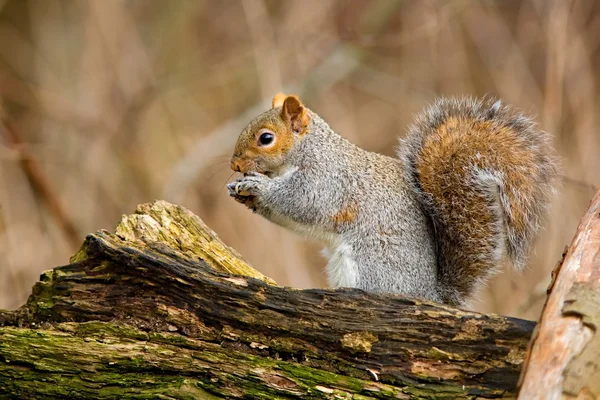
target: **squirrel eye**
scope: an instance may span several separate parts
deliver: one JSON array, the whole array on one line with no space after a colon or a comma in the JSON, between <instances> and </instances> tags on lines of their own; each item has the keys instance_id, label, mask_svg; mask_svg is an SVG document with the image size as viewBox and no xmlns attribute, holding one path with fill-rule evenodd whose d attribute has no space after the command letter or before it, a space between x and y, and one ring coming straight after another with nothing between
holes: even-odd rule
<instances>
[{"instance_id":1,"label":"squirrel eye","mask_svg":"<svg viewBox=\"0 0 600 400\"><path fill-rule=\"evenodd\" d=\"M273 134L269 132L266 132L261 134L258 140L260 146L266 146L272 143L274 139L274 135Z\"/></svg>"}]
</instances>

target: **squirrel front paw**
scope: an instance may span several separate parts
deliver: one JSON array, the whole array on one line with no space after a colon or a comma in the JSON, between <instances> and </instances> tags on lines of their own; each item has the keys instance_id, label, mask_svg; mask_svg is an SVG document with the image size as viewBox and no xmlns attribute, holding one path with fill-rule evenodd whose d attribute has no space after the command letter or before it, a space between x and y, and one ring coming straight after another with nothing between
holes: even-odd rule
<instances>
[{"instance_id":1,"label":"squirrel front paw","mask_svg":"<svg viewBox=\"0 0 600 400\"><path fill-rule=\"evenodd\" d=\"M266 191L270 182L270 178L261 174L253 172L249 172L244 176L239 178L235 181L227 185L229 195L239 202L254 210L256 209L256 200L262 196Z\"/></svg>"}]
</instances>

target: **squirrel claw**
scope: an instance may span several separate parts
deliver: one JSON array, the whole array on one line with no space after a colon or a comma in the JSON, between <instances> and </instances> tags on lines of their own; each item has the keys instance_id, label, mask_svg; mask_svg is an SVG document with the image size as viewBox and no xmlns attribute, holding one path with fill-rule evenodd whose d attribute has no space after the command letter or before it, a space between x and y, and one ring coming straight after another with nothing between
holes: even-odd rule
<instances>
[{"instance_id":1,"label":"squirrel claw","mask_svg":"<svg viewBox=\"0 0 600 400\"><path fill-rule=\"evenodd\" d=\"M254 212L256 212L256 197L255 188L257 184L256 179L253 175L252 177L243 177L239 178L235 181L227 184L227 188L230 196L236 201L247 206L249 208Z\"/></svg>"},{"instance_id":2,"label":"squirrel claw","mask_svg":"<svg viewBox=\"0 0 600 400\"><path fill-rule=\"evenodd\" d=\"M264 175L257 173L249 173L228 185L229 192L236 195L245 197L250 196L260 196L268 183L269 178Z\"/></svg>"},{"instance_id":3,"label":"squirrel claw","mask_svg":"<svg viewBox=\"0 0 600 400\"><path fill-rule=\"evenodd\" d=\"M254 212L256 212L255 201L255 197L253 196L241 196L230 192L229 194L233 199L239 203L246 205L249 208Z\"/></svg>"}]
</instances>

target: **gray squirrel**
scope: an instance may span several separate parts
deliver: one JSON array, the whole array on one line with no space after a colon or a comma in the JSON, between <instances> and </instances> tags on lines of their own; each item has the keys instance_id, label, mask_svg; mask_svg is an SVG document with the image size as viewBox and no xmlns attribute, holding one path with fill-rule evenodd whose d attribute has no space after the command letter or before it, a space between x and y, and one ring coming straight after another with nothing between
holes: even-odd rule
<instances>
[{"instance_id":1,"label":"gray squirrel","mask_svg":"<svg viewBox=\"0 0 600 400\"><path fill-rule=\"evenodd\" d=\"M557 163L551 147L549 135L537 129L530 119L497 101L467 98L438 100L418 116L399 146L398 159L363 150L334 132L322 118L304 106L297 97L278 94L273 100L272 108L255 118L240 134L231 161L231 168L245 175L228 185L230 196L272 222L323 243L328 261L326 272L330 286L358 288L376 293L395 293L463 307L478 288L507 260L518 271L525 266L528 253L547 211L557 174Z\"/></svg>"}]
</instances>

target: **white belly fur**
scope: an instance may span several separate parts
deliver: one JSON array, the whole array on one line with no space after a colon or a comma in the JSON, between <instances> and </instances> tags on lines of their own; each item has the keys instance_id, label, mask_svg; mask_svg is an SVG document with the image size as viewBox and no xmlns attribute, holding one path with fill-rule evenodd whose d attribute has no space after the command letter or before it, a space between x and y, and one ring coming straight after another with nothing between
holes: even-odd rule
<instances>
[{"instance_id":1,"label":"white belly fur","mask_svg":"<svg viewBox=\"0 0 600 400\"><path fill-rule=\"evenodd\" d=\"M358 273L356 264L352 256L351 247L343 241L342 237L338 237L334 244L325 248L323 251L323 255L329 259L329 261L326 267L326 273L328 278L328 282L331 287L357 287L358 283Z\"/></svg>"},{"instance_id":2,"label":"white belly fur","mask_svg":"<svg viewBox=\"0 0 600 400\"><path fill-rule=\"evenodd\" d=\"M351 246L345 243L342 236L334 233L322 231L313 227L305 226L289 219L281 214L272 213L271 217L275 223L288 228L304 236L309 239L322 241L326 246L322 253L329 261L326 267L326 271L328 282L330 287L357 287L358 283L358 273L356 264L352 257ZM279 171L275 171L275 176L285 176L295 173L299 168L291 166L283 166Z\"/></svg>"},{"instance_id":3,"label":"white belly fur","mask_svg":"<svg viewBox=\"0 0 600 400\"><path fill-rule=\"evenodd\" d=\"M341 235L322 231L296 223L280 215L272 215L275 222L296 232L309 239L320 241L326 245L322 253L329 261L325 269L328 281L329 287L357 287L358 283L358 273L356 264L352 256L351 246L346 243Z\"/></svg>"}]
</instances>

